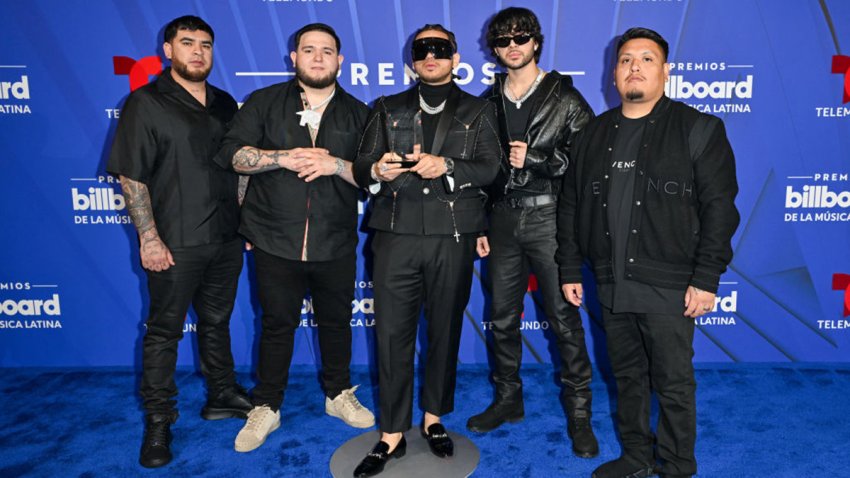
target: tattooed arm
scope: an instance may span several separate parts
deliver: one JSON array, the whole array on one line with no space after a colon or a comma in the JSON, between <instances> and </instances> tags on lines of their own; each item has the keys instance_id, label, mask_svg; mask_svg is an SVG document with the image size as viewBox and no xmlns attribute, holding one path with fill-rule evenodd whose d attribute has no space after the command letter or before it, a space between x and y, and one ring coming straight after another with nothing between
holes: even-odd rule
<instances>
[{"instance_id":1,"label":"tattooed arm","mask_svg":"<svg viewBox=\"0 0 850 478\"><path fill-rule=\"evenodd\" d=\"M247 190L248 185L250 178L250 176L243 175L239 175L238 181L238 185L237 194L238 203L241 207L244 201Z\"/></svg>"},{"instance_id":2,"label":"tattooed arm","mask_svg":"<svg viewBox=\"0 0 850 478\"><path fill-rule=\"evenodd\" d=\"M160 238L154 220L150 196L146 185L123 176L120 176L122 191L126 201L129 214L138 232L140 241L140 257L144 268L153 271L163 271L176 264L170 251Z\"/></svg>"}]
</instances>

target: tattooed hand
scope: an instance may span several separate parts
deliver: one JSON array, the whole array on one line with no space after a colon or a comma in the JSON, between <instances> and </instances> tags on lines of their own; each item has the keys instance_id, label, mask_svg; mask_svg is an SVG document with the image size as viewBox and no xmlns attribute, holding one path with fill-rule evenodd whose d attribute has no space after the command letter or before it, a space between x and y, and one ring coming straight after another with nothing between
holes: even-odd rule
<instances>
[{"instance_id":1,"label":"tattooed hand","mask_svg":"<svg viewBox=\"0 0 850 478\"><path fill-rule=\"evenodd\" d=\"M143 268L157 272L166 270L175 264L174 260L170 251L157 234L156 236L147 238L141 237L140 255Z\"/></svg>"},{"instance_id":2,"label":"tattooed hand","mask_svg":"<svg viewBox=\"0 0 850 478\"><path fill-rule=\"evenodd\" d=\"M159 237L154 219L150 196L147 186L143 183L121 176L122 193L126 201L128 212L138 232L140 241L140 257L144 268L153 271L164 271L175 264L171 253Z\"/></svg>"}]
</instances>

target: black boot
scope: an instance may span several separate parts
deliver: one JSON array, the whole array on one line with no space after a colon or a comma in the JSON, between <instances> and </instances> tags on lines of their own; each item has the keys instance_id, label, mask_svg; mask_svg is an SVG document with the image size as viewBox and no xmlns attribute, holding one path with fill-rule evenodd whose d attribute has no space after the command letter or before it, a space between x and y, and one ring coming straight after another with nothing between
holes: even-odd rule
<instances>
[{"instance_id":1,"label":"black boot","mask_svg":"<svg viewBox=\"0 0 850 478\"><path fill-rule=\"evenodd\" d=\"M253 408L252 401L248 398L246 390L237 384L234 387L222 390L214 394L210 393L206 404L201 412L202 418L206 420L215 420L231 418L237 418L246 419L248 414Z\"/></svg>"},{"instance_id":2,"label":"black boot","mask_svg":"<svg viewBox=\"0 0 850 478\"><path fill-rule=\"evenodd\" d=\"M524 417L524 406L521 398L514 400L505 400L497 398L486 410L477 415L470 417L467 422L467 429L473 432L485 433L493 430L501 426L504 422L515 423L522 421Z\"/></svg>"},{"instance_id":3,"label":"black boot","mask_svg":"<svg viewBox=\"0 0 850 478\"><path fill-rule=\"evenodd\" d=\"M146 417L146 421L143 442L140 453L139 462L142 466L149 468L161 467L169 463L172 459L172 455L170 449L170 445L172 438L170 427L174 420L174 417L163 414L154 414Z\"/></svg>"},{"instance_id":4,"label":"black boot","mask_svg":"<svg viewBox=\"0 0 850 478\"><path fill-rule=\"evenodd\" d=\"M366 457L361 462L353 472L353 476L357 478L362 478L374 476L382 472L387 462L391 458L402 458L406 452L406 441L403 435L400 441L392 452L388 452L389 446L386 442L380 441Z\"/></svg>"},{"instance_id":5,"label":"black boot","mask_svg":"<svg viewBox=\"0 0 850 478\"><path fill-rule=\"evenodd\" d=\"M655 474L654 467L648 464L635 461L625 456L623 456L615 460L605 463L592 472L591 478L646 478Z\"/></svg>"},{"instance_id":6,"label":"black boot","mask_svg":"<svg viewBox=\"0 0 850 478\"><path fill-rule=\"evenodd\" d=\"M568 435L572 441L572 450L575 455L582 458L591 458L597 456L599 452L598 442L594 434L589 417L572 417L568 419Z\"/></svg>"}]
</instances>

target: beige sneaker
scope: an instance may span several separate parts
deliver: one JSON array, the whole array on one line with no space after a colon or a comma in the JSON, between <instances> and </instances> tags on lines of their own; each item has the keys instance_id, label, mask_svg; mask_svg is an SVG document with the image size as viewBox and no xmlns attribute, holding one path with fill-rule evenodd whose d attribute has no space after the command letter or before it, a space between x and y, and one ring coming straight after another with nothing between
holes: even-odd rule
<instances>
[{"instance_id":1,"label":"beige sneaker","mask_svg":"<svg viewBox=\"0 0 850 478\"><path fill-rule=\"evenodd\" d=\"M325 406L327 415L339 418L344 421L347 425L357 428L366 428L374 426L375 422L375 418L373 414L359 402L354 393L360 385L356 385L350 389L344 390L336 397L332 400L326 397Z\"/></svg>"},{"instance_id":2,"label":"beige sneaker","mask_svg":"<svg viewBox=\"0 0 850 478\"><path fill-rule=\"evenodd\" d=\"M238 452L248 452L257 448L263 444L269 434L279 428L280 424L280 414L278 410L274 412L266 405L261 406L255 406L248 414L247 422L240 431L235 440L235 450Z\"/></svg>"}]
</instances>

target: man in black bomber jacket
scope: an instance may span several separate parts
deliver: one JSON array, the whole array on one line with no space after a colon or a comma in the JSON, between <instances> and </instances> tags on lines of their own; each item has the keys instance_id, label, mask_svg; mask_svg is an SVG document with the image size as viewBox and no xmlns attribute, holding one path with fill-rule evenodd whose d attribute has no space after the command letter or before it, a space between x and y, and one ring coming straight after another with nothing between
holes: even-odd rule
<instances>
[{"instance_id":1,"label":"man in black bomber jacket","mask_svg":"<svg viewBox=\"0 0 850 478\"><path fill-rule=\"evenodd\" d=\"M506 421L520 421L524 415L522 384L519 373L522 356L521 316L530 270L535 274L550 327L556 338L560 359L561 402L568 419L568 430L574 454L587 458L597 455L599 448L591 426L591 366L586 347L584 330L577 307L566 301L560 291L557 265L554 260L557 247L556 234L556 199L563 175L570 165L570 150L577 133L593 116L592 110L569 78L554 71L546 73L537 66L543 43L540 25L534 13L525 8L509 7L496 14L488 25L487 41L500 63L506 67L507 75L498 74L494 85L484 96L497 107L501 143L505 156L496 180L492 186L493 206L488 234L478 239L478 254L487 257L492 300L490 319L492 324L493 380L496 387L494 400L485 411L468 419L467 428L477 432L486 432L496 428Z\"/></svg>"},{"instance_id":2,"label":"man in black bomber jacket","mask_svg":"<svg viewBox=\"0 0 850 478\"><path fill-rule=\"evenodd\" d=\"M563 293L576 306L582 301L581 268L583 257L590 260L597 280L609 356L617 385L617 418L623 456L596 468L592 477L602 478L650 476L657 469L663 477L691 476L697 472L694 451L696 432L695 380L692 362L695 318L713 309L720 276L732 258L731 240L740 219L734 201L738 190L733 153L721 121L664 96L664 83L668 80L667 42L653 30L632 27L618 41L615 83L623 103L588 123L575 143L574 162L565 175L558 209L558 257ZM660 410L653 456L653 435L649 427L651 387L656 391Z\"/></svg>"},{"instance_id":3,"label":"man in black bomber jacket","mask_svg":"<svg viewBox=\"0 0 850 478\"><path fill-rule=\"evenodd\" d=\"M476 238L485 228L485 195L482 188L490 184L496 174L500 154L493 105L460 90L452 80L452 69L459 61L454 35L439 25L425 25L415 35L412 47L413 65L421 81L408 91L378 99L369 118L353 170L357 183L370 190L372 211L368 226L376 231L372 241L376 336L378 355L381 440L353 473L360 477L379 474L390 457L402 457L407 447L402 434L412 426L413 366L419 315L424 304L428 333L424 382L421 397L423 410L422 430L435 456L446 457L453 455L453 444L440 421L442 416L452 411L458 353L463 315L470 294Z\"/></svg>"}]
</instances>

